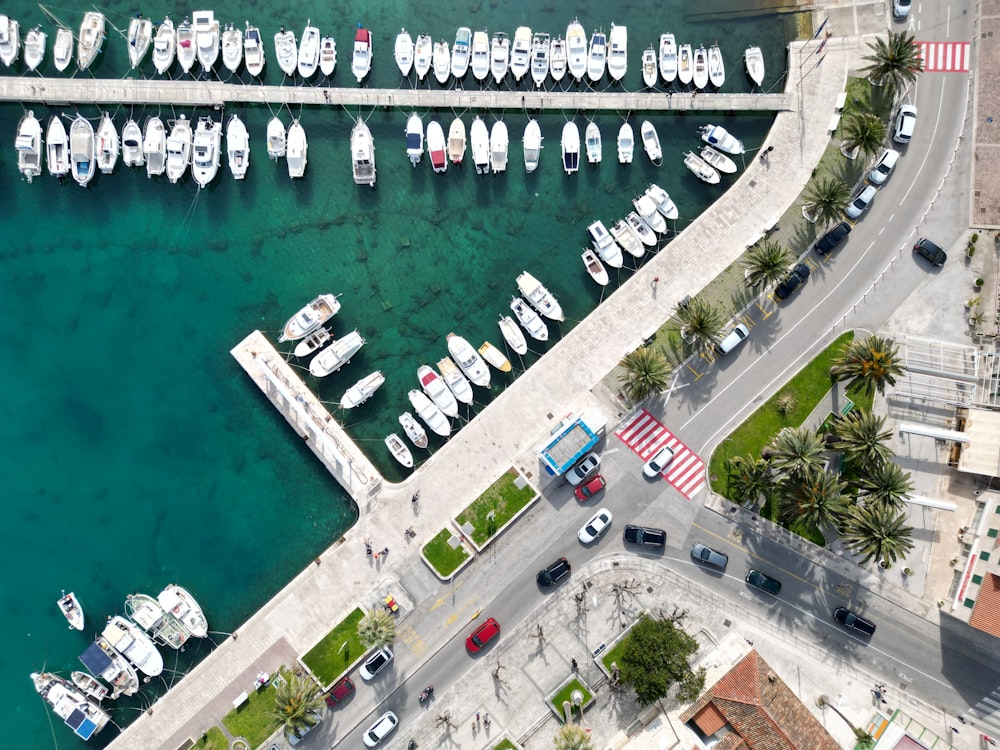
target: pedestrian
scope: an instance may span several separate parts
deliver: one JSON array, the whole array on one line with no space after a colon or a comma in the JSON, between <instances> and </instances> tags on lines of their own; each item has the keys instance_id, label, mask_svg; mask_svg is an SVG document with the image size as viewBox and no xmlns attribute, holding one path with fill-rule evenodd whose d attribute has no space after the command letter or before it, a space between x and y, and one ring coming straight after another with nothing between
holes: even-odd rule
<instances>
[{"instance_id":1,"label":"pedestrian","mask_svg":"<svg viewBox=\"0 0 1000 750\"><path fill-rule=\"evenodd\" d=\"M480 722L480 714L478 711L476 714L476 724L478 725Z\"/></svg>"},{"instance_id":2,"label":"pedestrian","mask_svg":"<svg viewBox=\"0 0 1000 750\"><path fill-rule=\"evenodd\" d=\"M769 154L774 150L774 146L772 145L771 145L766 149L766 153Z\"/></svg>"},{"instance_id":3,"label":"pedestrian","mask_svg":"<svg viewBox=\"0 0 1000 750\"><path fill-rule=\"evenodd\" d=\"M578 670L578 664L576 660L575 659L571 659L571 669L575 674Z\"/></svg>"},{"instance_id":4,"label":"pedestrian","mask_svg":"<svg viewBox=\"0 0 1000 750\"><path fill-rule=\"evenodd\" d=\"M652 281L652 286L654 290L656 289L659 281L659 277L657 276L656 275Z\"/></svg>"},{"instance_id":5,"label":"pedestrian","mask_svg":"<svg viewBox=\"0 0 1000 750\"><path fill-rule=\"evenodd\" d=\"M382 554L383 557L387 555L389 551L389 548L387 547L383 549L381 554Z\"/></svg>"},{"instance_id":6,"label":"pedestrian","mask_svg":"<svg viewBox=\"0 0 1000 750\"><path fill-rule=\"evenodd\" d=\"M380 556L380 553L375 553L373 556L375 560L378 560Z\"/></svg>"},{"instance_id":7,"label":"pedestrian","mask_svg":"<svg viewBox=\"0 0 1000 750\"><path fill-rule=\"evenodd\" d=\"M483 721L484 727L488 729L490 727L490 723L491 723L488 717L488 714L484 714Z\"/></svg>"},{"instance_id":8,"label":"pedestrian","mask_svg":"<svg viewBox=\"0 0 1000 750\"><path fill-rule=\"evenodd\" d=\"M960 733L959 729L957 727L953 726L950 727L951 731L956 734Z\"/></svg>"},{"instance_id":9,"label":"pedestrian","mask_svg":"<svg viewBox=\"0 0 1000 750\"><path fill-rule=\"evenodd\" d=\"M474 721L473 720L471 727L474 734L475 734L477 727L477 723Z\"/></svg>"}]
</instances>

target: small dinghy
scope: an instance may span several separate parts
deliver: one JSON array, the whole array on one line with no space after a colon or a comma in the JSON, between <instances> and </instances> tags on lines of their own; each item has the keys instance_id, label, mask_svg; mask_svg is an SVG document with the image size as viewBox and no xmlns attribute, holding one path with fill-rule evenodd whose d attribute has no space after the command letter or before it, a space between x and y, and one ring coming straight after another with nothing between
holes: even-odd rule
<instances>
[{"instance_id":1,"label":"small dinghy","mask_svg":"<svg viewBox=\"0 0 1000 750\"><path fill-rule=\"evenodd\" d=\"M81 606L76 596L73 592L67 594L64 590L61 596L57 603L60 610L68 621L70 628L81 631L84 629L85 617Z\"/></svg>"},{"instance_id":2,"label":"small dinghy","mask_svg":"<svg viewBox=\"0 0 1000 750\"><path fill-rule=\"evenodd\" d=\"M498 325L506 342L514 352L520 355L526 354L527 350L527 343L520 328L514 320L509 316L502 316L499 319Z\"/></svg>"},{"instance_id":3,"label":"small dinghy","mask_svg":"<svg viewBox=\"0 0 1000 750\"><path fill-rule=\"evenodd\" d=\"M651 46L643 51L642 60L642 74L644 83L647 88L653 88L657 81L657 58L655 50Z\"/></svg>"},{"instance_id":4,"label":"small dinghy","mask_svg":"<svg viewBox=\"0 0 1000 750\"><path fill-rule=\"evenodd\" d=\"M645 152L654 166L660 166L662 162L662 153L660 143L657 132L650 121L644 120L641 125L641 135Z\"/></svg>"},{"instance_id":5,"label":"small dinghy","mask_svg":"<svg viewBox=\"0 0 1000 750\"><path fill-rule=\"evenodd\" d=\"M725 72L724 61L718 43L714 43L708 50L708 73L711 84L717 89L722 87L725 82Z\"/></svg>"},{"instance_id":6,"label":"small dinghy","mask_svg":"<svg viewBox=\"0 0 1000 750\"><path fill-rule=\"evenodd\" d=\"M701 158L711 165L721 173L732 174L736 172L738 168L736 164L731 158L712 147L707 145L702 148L700 154Z\"/></svg>"},{"instance_id":7,"label":"small dinghy","mask_svg":"<svg viewBox=\"0 0 1000 750\"><path fill-rule=\"evenodd\" d=\"M498 348L488 341L484 341L482 345L478 348L478 351L485 361L497 369L502 372L510 372L512 368L508 359Z\"/></svg>"},{"instance_id":8,"label":"small dinghy","mask_svg":"<svg viewBox=\"0 0 1000 750\"><path fill-rule=\"evenodd\" d=\"M709 184L718 184L721 178L719 172L713 167L700 157L690 151L685 154L684 164L691 172L701 180Z\"/></svg>"},{"instance_id":9,"label":"small dinghy","mask_svg":"<svg viewBox=\"0 0 1000 750\"><path fill-rule=\"evenodd\" d=\"M600 286L606 286L609 282L609 277L606 268L597 255L592 249L588 248L583 251L581 257L585 267L591 278Z\"/></svg>"},{"instance_id":10,"label":"small dinghy","mask_svg":"<svg viewBox=\"0 0 1000 750\"><path fill-rule=\"evenodd\" d=\"M634 151L634 132L632 127L627 121L622 124L619 130L617 138L617 144L618 160L620 164L627 164L632 163Z\"/></svg>"},{"instance_id":11,"label":"small dinghy","mask_svg":"<svg viewBox=\"0 0 1000 750\"><path fill-rule=\"evenodd\" d=\"M396 433L392 433L384 438L384 441L391 454L400 464L406 468L412 468L414 464L412 455L409 449L400 437Z\"/></svg>"},{"instance_id":12,"label":"small dinghy","mask_svg":"<svg viewBox=\"0 0 1000 750\"><path fill-rule=\"evenodd\" d=\"M407 437L416 447L423 448L427 448L428 444L428 438L425 430L416 420L410 412L406 411L399 416L398 420Z\"/></svg>"},{"instance_id":13,"label":"small dinghy","mask_svg":"<svg viewBox=\"0 0 1000 750\"><path fill-rule=\"evenodd\" d=\"M324 346L331 340L332 336L329 329L321 327L305 338L300 341L296 346L293 353L298 358L303 358L307 357Z\"/></svg>"},{"instance_id":14,"label":"small dinghy","mask_svg":"<svg viewBox=\"0 0 1000 750\"><path fill-rule=\"evenodd\" d=\"M745 153L744 143L731 134L723 127L710 124L706 124L699 129L699 133L704 142L726 153L735 155Z\"/></svg>"},{"instance_id":15,"label":"small dinghy","mask_svg":"<svg viewBox=\"0 0 1000 750\"><path fill-rule=\"evenodd\" d=\"M708 67L708 53L703 44L694 52L693 84L697 89L702 90L706 88L709 80Z\"/></svg>"},{"instance_id":16,"label":"small dinghy","mask_svg":"<svg viewBox=\"0 0 1000 750\"><path fill-rule=\"evenodd\" d=\"M762 51L759 46L750 46L745 50L744 58L747 75L756 86L761 86L763 82L765 74L764 61Z\"/></svg>"}]
</instances>

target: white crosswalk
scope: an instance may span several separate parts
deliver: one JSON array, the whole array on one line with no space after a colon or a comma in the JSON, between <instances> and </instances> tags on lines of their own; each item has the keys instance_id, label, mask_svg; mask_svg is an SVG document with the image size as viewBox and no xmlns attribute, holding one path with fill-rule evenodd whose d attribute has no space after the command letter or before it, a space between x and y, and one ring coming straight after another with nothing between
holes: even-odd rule
<instances>
[{"instance_id":1,"label":"white crosswalk","mask_svg":"<svg viewBox=\"0 0 1000 750\"><path fill-rule=\"evenodd\" d=\"M615 434L621 440L645 462L663 446L670 446L674 451L674 458L663 475L665 479L687 499L691 499L702 487L705 480L704 461L684 444L645 409L628 423L616 430Z\"/></svg>"},{"instance_id":2,"label":"white crosswalk","mask_svg":"<svg viewBox=\"0 0 1000 750\"><path fill-rule=\"evenodd\" d=\"M971 46L969 42L915 42L920 51L920 57L924 65L924 72L968 72L970 67Z\"/></svg>"}]
</instances>

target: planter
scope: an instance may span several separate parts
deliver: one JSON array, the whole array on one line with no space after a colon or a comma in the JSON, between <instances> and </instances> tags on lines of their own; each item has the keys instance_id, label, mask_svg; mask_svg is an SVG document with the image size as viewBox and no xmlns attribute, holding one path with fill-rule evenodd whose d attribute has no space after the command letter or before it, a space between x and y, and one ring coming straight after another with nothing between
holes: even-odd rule
<instances>
[{"instance_id":1,"label":"planter","mask_svg":"<svg viewBox=\"0 0 1000 750\"><path fill-rule=\"evenodd\" d=\"M985 282L983 278L977 278L974 283L974 285L977 290L982 288Z\"/></svg>"}]
</instances>

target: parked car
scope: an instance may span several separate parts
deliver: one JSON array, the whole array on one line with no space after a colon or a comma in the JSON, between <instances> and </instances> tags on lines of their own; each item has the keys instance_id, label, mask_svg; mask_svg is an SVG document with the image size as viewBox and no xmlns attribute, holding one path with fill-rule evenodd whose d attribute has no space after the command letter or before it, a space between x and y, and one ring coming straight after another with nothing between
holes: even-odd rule
<instances>
[{"instance_id":1,"label":"parked car","mask_svg":"<svg viewBox=\"0 0 1000 750\"><path fill-rule=\"evenodd\" d=\"M903 19L908 16L911 6L911 0L893 0L893 17L897 19Z\"/></svg>"},{"instance_id":2,"label":"parked car","mask_svg":"<svg viewBox=\"0 0 1000 750\"><path fill-rule=\"evenodd\" d=\"M590 475L597 470L600 464L600 458L596 452L589 453L568 471L565 476L570 485L576 487L585 479Z\"/></svg>"},{"instance_id":3,"label":"parked car","mask_svg":"<svg viewBox=\"0 0 1000 750\"><path fill-rule=\"evenodd\" d=\"M372 679L392 661L394 655L389 647L384 647L373 652L365 661L362 665L359 671L362 679L367 681Z\"/></svg>"},{"instance_id":4,"label":"parked car","mask_svg":"<svg viewBox=\"0 0 1000 750\"><path fill-rule=\"evenodd\" d=\"M775 289L774 295L779 300L783 300L792 295L808 278L810 274L810 269L803 263L798 263L789 274Z\"/></svg>"},{"instance_id":5,"label":"parked car","mask_svg":"<svg viewBox=\"0 0 1000 750\"><path fill-rule=\"evenodd\" d=\"M345 677L338 681L325 697L325 701L328 706L333 707L342 702L352 695L355 689L353 681L349 677Z\"/></svg>"},{"instance_id":6,"label":"parked car","mask_svg":"<svg viewBox=\"0 0 1000 750\"><path fill-rule=\"evenodd\" d=\"M556 584L569 575L571 571L571 565L565 557L561 557L536 575L536 581L540 587L548 587Z\"/></svg>"},{"instance_id":7,"label":"parked car","mask_svg":"<svg viewBox=\"0 0 1000 750\"><path fill-rule=\"evenodd\" d=\"M296 746L317 726L322 722L323 717L320 711L312 710L307 712L313 723L297 731L286 734L286 739L291 746Z\"/></svg>"},{"instance_id":8,"label":"parked car","mask_svg":"<svg viewBox=\"0 0 1000 750\"><path fill-rule=\"evenodd\" d=\"M716 551L709 547L700 543L696 543L691 550L691 557L695 560L705 565L717 568L724 571L728 563L728 556L724 553Z\"/></svg>"},{"instance_id":9,"label":"parked car","mask_svg":"<svg viewBox=\"0 0 1000 750\"><path fill-rule=\"evenodd\" d=\"M366 746L370 748L374 748L379 744L390 734L394 731L399 722L397 716L391 711L387 711L374 722L363 735L363 741Z\"/></svg>"},{"instance_id":10,"label":"parked car","mask_svg":"<svg viewBox=\"0 0 1000 750\"><path fill-rule=\"evenodd\" d=\"M630 525L626 525L624 529L623 536L624 541L635 544L663 548L666 542L666 533L663 529Z\"/></svg>"},{"instance_id":11,"label":"parked car","mask_svg":"<svg viewBox=\"0 0 1000 750\"><path fill-rule=\"evenodd\" d=\"M925 238L920 238L913 247L913 252L925 258L934 266L941 266L947 261L947 255L944 250L931 241Z\"/></svg>"},{"instance_id":12,"label":"parked car","mask_svg":"<svg viewBox=\"0 0 1000 750\"><path fill-rule=\"evenodd\" d=\"M840 624L847 628L869 637L873 636L876 629L876 625L845 607L839 607L834 610L833 615L834 619Z\"/></svg>"},{"instance_id":13,"label":"parked car","mask_svg":"<svg viewBox=\"0 0 1000 750\"><path fill-rule=\"evenodd\" d=\"M668 446L664 446L645 463L642 470L644 476L651 479L655 478L662 475L662 471L671 463L674 457L674 450Z\"/></svg>"},{"instance_id":14,"label":"parked car","mask_svg":"<svg viewBox=\"0 0 1000 750\"><path fill-rule=\"evenodd\" d=\"M588 544L597 540L605 533L610 526L612 521L612 514L608 509L602 508L594 514L578 533L578 538L581 543Z\"/></svg>"},{"instance_id":15,"label":"parked car","mask_svg":"<svg viewBox=\"0 0 1000 750\"><path fill-rule=\"evenodd\" d=\"M860 191L844 211L849 218L858 219L869 208L877 192L877 186L868 184Z\"/></svg>"},{"instance_id":16,"label":"parked car","mask_svg":"<svg viewBox=\"0 0 1000 750\"><path fill-rule=\"evenodd\" d=\"M739 323L734 327L732 331L718 342L715 347L716 353L720 355L728 354L748 337L750 332L748 327L744 323Z\"/></svg>"},{"instance_id":17,"label":"parked car","mask_svg":"<svg viewBox=\"0 0 1000 750\"><path fill-rule=\"evenodd\" d=\"M574 493L576 498L580 501L586 501L605 488L606 482L602 475L598 474L586 481L575 489Z\"/></svg>"},{"instance_id":18,"label":"parked car","mask_svg":"<svg viewBox=\"0 0 1000 750\"><path fill-rule=\"evenodd\" d=\"M917 114L916 108L911 105L905 104L901 105L896 118L893 136L893 140L898 143L906 144L910 142L914 131Z\"/></svg>"},{"instance_id":19,"label":"parked car","mask_svg":"<svg viewBox=\"0 0 1000 750\"><path fill-rule=\"evenodd\" d=\"M885 149L869 175L870 182L879 185L884 184L890 176L901 154L894 149L888 148Z\"/></svg>"},{"instance_id":20,"label":"parked car","mask_svg":"<svg viewBox=\"0 0 1000 750\"><path fill-rule=\"evenodd\" d=\"M830 253L846 240L852 229L852 225L846 221L842 221L823 235L816 243L814 247L817 253L821 255L826 255Z\"/></svg>"},{"instance_id":21,"label":"parked car","mask_svg":"<svg viewBox=\"0 0 1000 750\"><path fill-rule=\"evenodd\" d=\"M775 596L779 595L781 588L781 582L755 569L751 569L747 574L745 580L747 584Z\"/></svg>"},{"instance_id":22,"label":"parked car","mask_svg":"<svg viewBox=\"0 0 1000 750\"><path fill-rule=\"evenodd\" d=\"M500 631L500 625L494 618L490 617L481 625L469 635L466 641L467 650L471 653L476 653L485 647L499 635Z\"/></svg>"}]
</instances>

